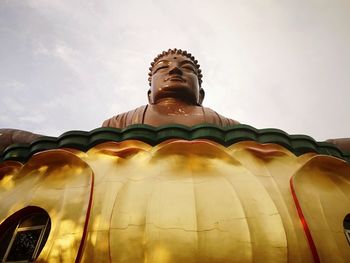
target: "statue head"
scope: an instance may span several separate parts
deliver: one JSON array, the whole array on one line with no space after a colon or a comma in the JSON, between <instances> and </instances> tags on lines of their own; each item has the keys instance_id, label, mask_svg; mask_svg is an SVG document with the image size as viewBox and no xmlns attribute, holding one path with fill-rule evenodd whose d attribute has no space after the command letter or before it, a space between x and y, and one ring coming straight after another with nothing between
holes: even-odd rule
<instances>
[{"instance_id":1,"label":"statue head","mask_svg":"<svg viewBox=\"0 0 350 263\"><path fill-rule=\"evenodd\" d=\"M176 49L169 49L168 51L164 51L155 58L151 65L149 75L149 81L150 89L148 92L148 97L150 104L156 104L163 99L170 98L178 99L190 104L197 105L201 105L205 94L203 89L201 88L202 78L200 67L197 60L188 52Z\"/></svg>"}]
</instances>

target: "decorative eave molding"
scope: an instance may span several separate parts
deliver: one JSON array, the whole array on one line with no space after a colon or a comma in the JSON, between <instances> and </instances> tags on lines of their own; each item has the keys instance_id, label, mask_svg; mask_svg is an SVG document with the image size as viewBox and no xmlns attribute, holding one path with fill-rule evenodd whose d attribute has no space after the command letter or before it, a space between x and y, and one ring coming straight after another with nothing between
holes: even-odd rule
<instances>
[{"instance_id":1,"label":"decorative eave molding","mask_svg":"<svg viewBox=\"0 0 350 263\"><path fill-rule=\"evenodd\" d=\"M83 131L69 131L64 133L58 137L41 137L30 144L15 144L10 146L0 153L0 162L10 160L25 162L35 153L46 150L62 148L73 148L84 152L97 145L104 142L111 141L119 142L126 140L138 140L152 145L156 145L168 139L182 139L186 140L205 139L214 141L224 146L228 146L240 141L255 141L261 143L273 143L278 144L286 148L298 156L308 152L313 152L326 155L329 155L343 159L350 163L350 152L343 152L334 145L326 142L318 142L306 135L290 135L279 129L256 129L248 125L238 125L226 127L220 127L213 125L205 124L202 124L191 127L180 125L167 125L156 128L148 125L131 125L124 129L108 128L98 128L89 132Z\"/></svg>"}]
</instances>

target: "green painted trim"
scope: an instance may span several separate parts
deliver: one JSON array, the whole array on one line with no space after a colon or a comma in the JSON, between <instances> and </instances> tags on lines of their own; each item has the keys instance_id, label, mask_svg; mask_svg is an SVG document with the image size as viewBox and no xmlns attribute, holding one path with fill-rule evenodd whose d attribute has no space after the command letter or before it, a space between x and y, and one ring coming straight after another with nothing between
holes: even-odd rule
<instances>
[{"instance_id":1,"label":"green painted trim","mask_svg":"<svg viewBox=\"0 0 350 263\"><path fill-rule=\"evenodd\" d=\"M32 155L38 152L51 149L66 148L74 148L82 151L86 151L98 144L109 141L113 141L118 142L131 139L139 140L154 146L165 140L177 138L186 140L207 139L214 141L226 147L240 141L256 141L262 143L275 143L283 146L298 156L307 152L315 152L321 154L334 156L345 160L350 163L350 152L344 153L334 145L326 142L317 142L311 137L304 135L289 135L281 130L275 129L256 129L248 125L239 125L224 127L206 124L203 124L190 127L179 125L169 125L158 127L154 127L147 125L131 125L124 129L108 128L98 128L89 132L81 131L69 131L58 137L41 137L30 144L14 144L7 148L4 152L0 153L0 162L7 160L13 160L23 162L27 161Z\"/></svg>"}]
</instances>

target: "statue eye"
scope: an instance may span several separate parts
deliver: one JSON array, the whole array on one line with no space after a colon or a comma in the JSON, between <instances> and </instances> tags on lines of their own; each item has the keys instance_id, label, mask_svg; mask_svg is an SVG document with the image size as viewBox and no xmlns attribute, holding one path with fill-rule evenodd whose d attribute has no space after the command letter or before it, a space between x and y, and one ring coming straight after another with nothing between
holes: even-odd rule
<instances>
[{"instance_id":1,"label":"statue eye","mask_svg":"<svg viewBox=\"0 0 350 263\"><path fill-rule=\"evenodd\" d=\"M165 69L167 69L169 67L166 65L158 67L154 70L154 74L155 73L160 70Z\"/></svg>"},{"instance_id":2,"label":"statue eye","mask_svg":"<svg viewBox=\"0 0 350 263\"><path fill-rule=\"evenodd\" d=\"M194 68L190 65L185 65L181 68L187 69L185 70L189 70L193 72L196 72Z\"/></svg>"}]
</instances>

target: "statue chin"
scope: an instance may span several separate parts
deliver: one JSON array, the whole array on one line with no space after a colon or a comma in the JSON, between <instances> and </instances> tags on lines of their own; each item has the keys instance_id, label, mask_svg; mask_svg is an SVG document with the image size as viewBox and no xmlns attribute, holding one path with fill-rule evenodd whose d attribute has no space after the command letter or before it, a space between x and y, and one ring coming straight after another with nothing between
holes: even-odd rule
<instances>
[{"instance_id":1,"label":"statue chin","mask_svg":"<svg viewBox=\"0 0 350 263\"><path fill-rule=\"evenodd\" d=\"M177 101L181 101L189 105L198 105L198 94L195 94L192 89L189 88L185 86L168 86L160 88L162 90L155 93L152 100L150 100L150 104L157 104L168 99L171 100Z\"/></svg>"}]
</instances>

